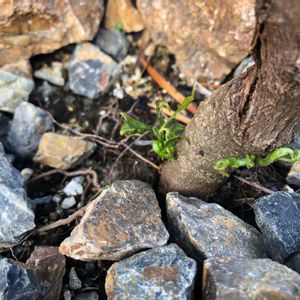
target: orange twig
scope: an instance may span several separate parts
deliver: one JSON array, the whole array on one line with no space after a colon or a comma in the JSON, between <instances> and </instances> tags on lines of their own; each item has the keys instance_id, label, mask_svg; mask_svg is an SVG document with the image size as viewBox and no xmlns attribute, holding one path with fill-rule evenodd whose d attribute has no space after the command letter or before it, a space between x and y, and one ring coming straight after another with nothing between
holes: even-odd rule
<instances>
[{"instance_id":1,"label":"orange twig","mask_svg":"<svg viewBox=\"0 0 300 300\"><path fill-rule=\"evenodd\" d=\"M176 102L181 103L182 103L185 98L185 96L176 90L174 86L173 86L161 75L148 63L147 63L141 56L139 60L145 69L152 78L161 88L165 89L170 96L175 99ZM195 114L197 109L194 104L190 104L186 109L193 114Z\"/></svg>"}]
</instances>

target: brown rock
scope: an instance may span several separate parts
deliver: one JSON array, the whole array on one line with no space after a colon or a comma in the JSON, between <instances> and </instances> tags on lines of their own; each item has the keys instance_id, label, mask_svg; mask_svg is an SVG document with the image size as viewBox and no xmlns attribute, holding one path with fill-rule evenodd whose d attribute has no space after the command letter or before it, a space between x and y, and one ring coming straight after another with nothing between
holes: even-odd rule
<instances>
[{"instance_id":1,"label":"brown rock","mask_svg":"<svg viewBox=\"0 0 300 300\"><path fill-rule=\"evenodd\" d=\"M78 137L74 137L57 134L48 132L43 135L40 141L38 151L34 157L34 161L41 163L41 164L60 169L68 169L73 167L78 164L91 155L95 148L95 144L84 140Z\"/></svg>"},{"instance_id":2,"label":"brown rock","mask_svg":"<svg viewBox=\"0 0 300 300\"><path fill-rule=\"evenodd\" d=\"M111 29L115 29L120 26L124 32L136 32L144 30L144 25L143 20L139 12L135 9L130 0L108 0L105 17L105 24L106 28Z\"/></svg>"},{"instance_id":3,"label":"brown rock","mask_svg":"<svg viewBox=\"0 0 300 300\"><path fill-rule=\"evenodd\" d=\"M81 220L80 224L75 227L70 236L62 242L59 249L62 254L69 256L75 259L87 261L92 260L118 260L143 249L151 248L167 244L169 236L161 219L160 211L155 194L150 185L137 180L125 180L123 181L117 181L110 187L105 189L98 198L91 202L87 208L85 214Z\"/></svg>"},{"instance_id":4,"label":"brown rock","mask_svg":"<svg viewBox=\"0 0 300 300\"><path fill-rule=\"evenodd\" d=\"M237 0L215 1L193 0L180 0L176 1L166 0L137 0L138 7L144 18L145 25L150 32L152 38L156 44L162 44L168 47L170 51L176 55L176 61L182 72L187 76L193 78L207 80L209 79L220 80L238 63L246 56L250 49L256 21L254 8L255 0Z\"/></svg>"},{"instance_id":5,"label":"brown rock","mask_svg":"<svg viewBox=\"0 0 300 300\"><path fill-rule=\"evenodd\" d=\"M68 44L92 39L96 32L103 15L104 9L103 0L84 0L80 1L70 0L42 0L36 1L32 0L26 1L20 1L13 0L9 1L1 1L0 18L0 66L22 58L28 58L35 54L44 53L48 53L52 51Z\"/></svg>"},{"instance_id":6,"label":"brown rock","mask_svg":"<svg viewBox=\"0 0 300 300\"><path fill-rule=\"evenodd\" d=\"M253 259L237 260L233 258L216 258L206 260L204 264L203 283L203 299L206 300L210 299L219 300L231 299L252 300L264 299L277 300L300 300L300 275L285 266L282 265L269 259Z\"/></svg>"},{"instance_id":7,"label":"brown rock","mask_svg":"<svg viewBox=\"0 0 300 300\"><path fill-rule=\"evenodd\" d=\"M289 184L294 185L298 187L300 187L300 161L298 161L293 164L291 169L290 170L286 179Z\"/></svg>"}]
</instances>

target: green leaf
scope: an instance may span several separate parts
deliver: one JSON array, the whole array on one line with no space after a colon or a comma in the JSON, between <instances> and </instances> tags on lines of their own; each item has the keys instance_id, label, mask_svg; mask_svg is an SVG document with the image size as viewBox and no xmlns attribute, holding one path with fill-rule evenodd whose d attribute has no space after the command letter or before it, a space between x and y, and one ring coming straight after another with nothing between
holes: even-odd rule
<instances>
[{"instance_id":1,"label":"green leaf","mask_svg":"<svg viewBox=\"0 0 300 300\"><path fill-rule=\"evenodd\" d=\"M121 113L121 114L125 121L121 127L120 132L120 136L147 132L152 130L152 127L146 124L132 118L128 115L125 113Z\"/></svg>"},{"instance_id":2,"label":"green leaf","mask_svg":"<svg viewBox=\"0 0 300 300\"><path fill-rule=\"evenodd\" d=\"M261 166L267 166L273 163L278 160L292 163L298 160L300 160L300 150L298 149L293 149L295 150L285 147L281 147L283 148L278 148L274 150L270 153L264 158L261 158L257 159L257 164Z\"/></svg>"}]
</instances>

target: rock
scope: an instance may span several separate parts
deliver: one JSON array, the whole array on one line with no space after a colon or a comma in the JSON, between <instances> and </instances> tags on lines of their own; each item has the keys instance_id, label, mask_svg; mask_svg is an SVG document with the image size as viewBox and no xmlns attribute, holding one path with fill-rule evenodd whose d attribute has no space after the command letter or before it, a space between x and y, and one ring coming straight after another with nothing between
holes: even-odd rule
<instances>
[{"instance_id":1,"label":"rock","mask_svg":"<svg viewBox=\"0 0 300 300\"><path fill-rule=\"evenodd\" d=\"M168 227L171 236L180 247L191 257L200 263L206 258L231 256L238 258L255 258L266 257L265 249L262 244L261 234L257 230L217 204L213 203L207 203L196 198L188 198L174 192L168 193L166 198L167 206Z\"/></svg>"},{"instance_id":2,"label":"rock","mask_svg":"<svg viewBox=\"0 0 300 300\"><path fill-rule=\"evenodd\" d=\"M176 62L182 72L187 77L193 79L221 81L250 51L256 24L255 11L255 1L240 0L226 1L182 0L175 1L169 0L137 0L138 8L144 19L145 25L155 43L165 45L176 57Z\"/></svg>"},{"instance_id":3,"label":"rock","mask_svg":"<svg viewBox=\"0 0 300 300\"><path fill-rule=\"evenodd\" d=\"M124 91L121 87L117 87L115 88L114 88L112 93L114 97L116 97L118 99L123 99L125 95L124 96Z\"/></svg>"},{"instance_id":4,"label":"rock","mask_svg":"<svg viewBox=\"0 0 300 300\"><path fill-rule=\"evenodd\" d=\"M287 261L286 266L299 273L300 275L300 252L299 252L295 254L288 260L288 263Z\"/></svg>"},{"instance_id":5,"label":"rock","mask_svg":"<svg viewBox=\"0 0 300 300\"><path fill-rule=\"evenodd\" d=\"M93 291L89 292L87 292L78 294L75 296L75 300L98 300L99 298L99 294L97 292Z\"/></svg>"},{"instance_id":6,"label":"rock","mask_svg":"<svg viewBox=\"0 0 300 300\"><path fill-rule=\"evenodd\" d=\"M47 300L60 299L61 292L63 279L65 272L65 258L59 252L57 247L45 246L36 246L30 257L26 262L26 264L32 271L33 276L34 276L39 284L41 292L41 299Z\"/></svg>"},{"instance_id":7,"label":"rock","mask_svg":"<svg viewBox=\"0 0 300 300\"><path fill-rule=\"evenodd\" d=\"M78 277L76 271L74 267L72 267L69 274L69 288L72 290L77 290L81 288L82 288L82 283L80 279Z\"/></svg>"},{"instance_id":8,"label":"rock","mask_svg":"<svg viewBox=\"0 0 300 300\"><path fill-rule=\"evenodd\" d=\"M258 299L287 300L300 300L300 275L286 267L269 259L251 259L237 260L233 258L213 258L205 261L204 265L203 300L214 299L216 300L233 299L253 300Z\"/></svg>"},{"instance_id":9,"label":"rock","mask_svg":"<svg viewBox=\"0 0 300 300\"><path fill-rule=\"evenodd\" d=\"M83 41L91 40L96 33L104 12L104 0L99 0L95 1L91 0L74 1L56 0L54 3L52 0L38 1L31 0L25 1L16 1L6 1L1 4L0 17L0 66L9 63L18 59L26 59L34 55L42 53L49 53L66 45Z\"/></svg>"},{"instance_id":10,"label":"rock","mask_svg":"<svg viewBox=\"0 0 300 300\"><path fill-rule=\"evenodd\" d=\"M75 176L72 180L67 183L63 190L64 193L68 196L74 196L81 195L83 192L83 187L84 177L80 176L76 177Z\"/></svg>"},{"instance_id":11,"label":"rock","mask_svg":"<svg viewBox=\"0 0 300 300\"><path fill-rule=\"evenodd\" d=\"M52 62L50 67L46 65L39 69L34 72L34 76L37 78L45 80L55 85L62 86L64 86L65 82L63 74L63 63L55 61L53 62Z\"/></svg>"},{"instance_id":12,"label":"rock","mask_svg":"<svg viewBox=\"0 0 300 300\"><path fill-rule=\"evenodd\" d=\"M19 171L10 164L2 152L0 155L0 230L0 248L11 247L19 243L22 239L25 233L35 228L34 219L34 214L31 208L30 208L24 187L23 179Z\"/></svg>"},{"instance_id":13,"label":"rock","mask_svg":"<svg viewBox=\"0 0 300 300\"><path fill-rule=\"evenodd\" d=\"M236 77L243 73L247 71L247 69L254 65L255 65L255 63L252 57L250 56L251 57L247 57L243 60L241 62L238 66L234 72L233 78L234 77Z\"/></svg>"},{"instance_id":14,"label":"rock","mask_svg":"<svg viewBox=\"0 0 300 300\"><path fill-rule=\"evenodd\" d=\"M29 96L33 89L34 85L32 78L31 71L31 67L27 61L19 61L19 62L7 65L1 68L0 69L0 111L3 111L13 113L20 103L24 101L28 101ZM0 42L0 54L1 52L1 40ZM4 58L0 56L0 61ZM1 25L0 27L0 33L1 31ZM0 15L1 17L1 10Z\"/></svg>"},{"instance_id":15,"label":"rock","mask_svg":"<svg viewBox=\"0 0 300 300\"><path fill-rule=\"evenodd\" d=\"M253 206L256 222L260 229L263 235L264 242L268 251L273 259L280 262L284 261L288 256L300 250L300 195L295 193L279 192L274 193L274 194L260 198L255 202Z\"/></svg>"},{"instance_id":16,"label":"rock","mask_svg":"<svg viewBox=\"0 0 300 300\"><path fill-rule=\"evenodd\" d=\"M58 300L60 297L62 282L65 270L65 260L63 256L59 254L56 247L36 247L26 264L5 258L0 259L0 298L4 300L31 299Z\"/></svg>"},{"instance_id":17,"label":"rock","mask_svg":"<svg viewBox=\"0 0 300 300\"><path fill-rule=\"evenodd\" d=\"M293 185L299 188L300 188L300 161L296 161L292 166L290 172L289 172L287 177L286 180L288 183L288 184Z\"/></svg>"},{"instance_id":18,"label":"rock","mask_svg":"<svg viewBox=\"0 0 300 300\"><path fill-rule=\"evenodd\" d=\"M38 151L34 157L34 161L38 162L45 165L55 168L64 169L68 169L73 167L79 164L93 153L96 145L94 143L86 141L78 137L68 136L48 132L43 135L40 141Z\"/></svg>"},{"instance_id":19,"label":"rock","mask_svg":"<svg viewBox=\"0 0 300 300\"><path fill-rule=\"evenodd\" d=\"M160 211L155 194L150 185L137 180L115 181L111 187L106 188L97 198L90 203L79 225L76 226L69 237L64 240L60 246L60 253L82 261L99 260L118 260L144 249L164 245L168 242L169 235L161 219Z\"/></svg>"},{"instance_id":20,"label":"rock","mask_svg":"<svg viewBox=\"0 0 300 300\"><path fill-rule=\"evenodd\" d=\"M195 275L196 275L196 262L192 259L187 257L183 251L176 244L172 244L165 246L156 248L142 252L112 265L107 274L105 286L106 293L109 300L122 299L138 300L143 299L192 299L192 293Z\"/></svg>"},{"instance_id":21,"label":"rock","mask_svg":"<svg viewBox=\"0 0 300 300\"><path fill-rule=\"evenodd\" d=\"M95 40L95 44L105 53L110 56L115 60L120 62L120 61L126 57L129 47L129 42L126 37L123 33L117 30L113 30L99 29L99 31L97 35Z\"/></svg>"},{"instance_id":22,"label":"rock","mask_svg":"<svg viewBox=\"0 0 300 300\"><path fill-rule=\"evenodd\" d=\"M22 172L20 172L24 180L24 181L28 181L32 176L34 174L34 170L30 168L25 168L20 171Z\"/></svg>"},{"instance_id":23,"label":"rock","mask_svg":"<svg viewBox=\"0 0 300 300\"><path fill-rule=\"evenodd\" d=\"M70 291L69 290L65 290L67 291L64 291L63 297L64 295L64 300L72 300L72 295Z\"/></svg>"},{"instance_id":24,"label":"rock","mask_svg":"<svg viewBox=\"0 0 300 300\"><path fill-rule=\"evenodd\" d=\"M68 209L72 207L76 204L76 201L74 196L71 196L66 198L62 201L61 206L61 208L66 209Z\"/></svg>"},{"instance_id":25,"label":"rock","mask_svg":"<svg viewBox=\"0 0 300 300\"><path fill-rule=\"evenodd\" d=\"M97 98L101 94L106 92L119 74L121 70L121 66L115 62L112 58L101 51L95 46L89 43L84 43L77 46L73 54L68 68L70 88L76 94L84 96L93 99Z\"/></svg>"},{"instance_id":26,"label":"rock","mask_svg":"<svg viewBox=\"0 0 300 300\"><path fill-rule=\"evenodd\" d=\"M108 0L105 16L105 27L109 29L117 29L122 30L125 32L136 32L144 30L144 24L143 19L139 12L132 4L131 0L117 0L119 1L112 0Z\"/></svg>"},{"instance_id":27,"label":"rock","mask_svg":"<svg viewBox=\"0 0 300 300\"><path fill-rule=\"evenodd\" d=\"M54 127L53 121L46 111L30 103L22 102L16 109L7 138L8 146L10 151L20 158L25 159L32 158L35 154L38 148L40 140L43 134L48 131L52 131Z\"/></svg>"}]
</instances>

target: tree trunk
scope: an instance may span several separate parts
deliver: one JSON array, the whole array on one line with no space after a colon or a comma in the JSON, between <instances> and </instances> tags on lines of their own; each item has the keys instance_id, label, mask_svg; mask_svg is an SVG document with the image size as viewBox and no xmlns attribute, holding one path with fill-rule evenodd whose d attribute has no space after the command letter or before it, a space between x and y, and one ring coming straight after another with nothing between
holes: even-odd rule
<instances>
[{"instance_id":1,"label":"tree trunk","mask_svg":"<svg viewBox=\"0 0 300 300\"><path fill-rule=\"evenodd\" d=\"M162 169L161 178L161 187L164 192L177 191L185 195L203 197L216 191L224 181L224 177L212 168L218 159L233 156L243 157L247 154L265 155L275 148L288 143L293 139L296 125L299 121L300 112L300 0L273 0L266 1L260 0L256 2L257 31L252 54L256 65L243 74L222 86L200 105L192 121L187 127L183 138L179 142L176 149L177 159L166 162Z\"/></svg>"}]
</instances>

